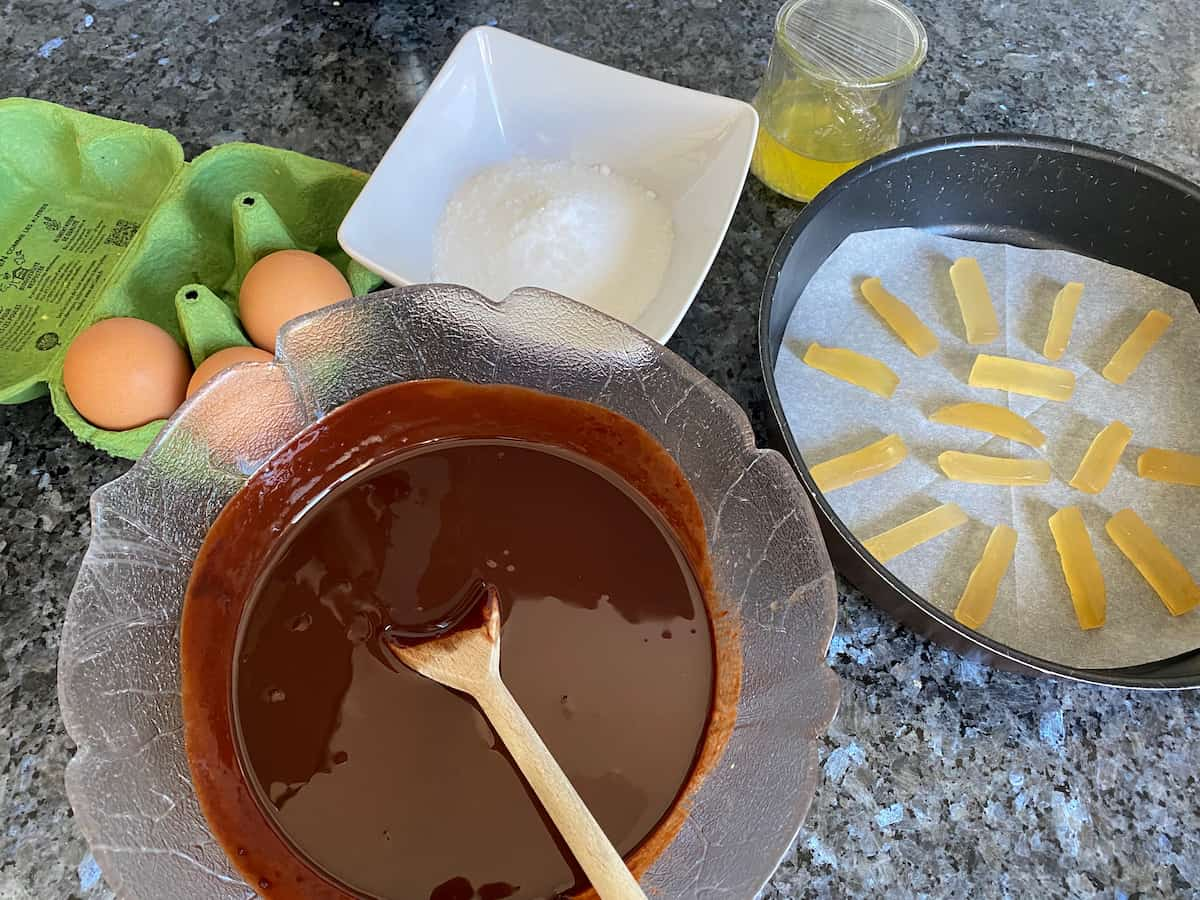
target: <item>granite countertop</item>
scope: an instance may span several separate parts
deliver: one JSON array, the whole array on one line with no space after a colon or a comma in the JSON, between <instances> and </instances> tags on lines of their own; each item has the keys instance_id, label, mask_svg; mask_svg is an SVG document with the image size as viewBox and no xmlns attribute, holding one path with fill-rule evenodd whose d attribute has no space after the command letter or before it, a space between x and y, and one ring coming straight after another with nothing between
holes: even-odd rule
<instances>
[{"instance_id":1,"label":"granite countertop","mask_svg":"<svg viewBox=\"0 0 1200 900\"><path fill-rule=\"evenodd\" d=\"M1200 895L1200 812L1194 798L1200 761L1200 716L1193 695L1129 693L1000 673L975 665L907 633L844 585L830 662L845 681L844 703L821 748L824 777L795 852L774 876L765 897L878 895L1140 897ZM180 138L189 157L219 142L247 139L371 169L461 34L487 22L596 60L690 87L749 99L765 66L776 0L628 0L619 4L519 2L398 3L234 0L11 0L1 6L0 95L27 95L166 129ZM1200 179L1200 36L1191 0L909 0L928 27L930 52L906 109L906 140L965 131L1023 130L1105 144ZM55 689L56 653L65 602L87 541L89 493L128 467L77 443L40 400L0 412L0 900L112 896L77 829L64 794L62 771L73 750L59 719ZM751 179L712 271L671 346L746 406L761 436L766 411L754 339L758 296L767 260L798 207L771 194Z\"/></svg>"}]
</instances>

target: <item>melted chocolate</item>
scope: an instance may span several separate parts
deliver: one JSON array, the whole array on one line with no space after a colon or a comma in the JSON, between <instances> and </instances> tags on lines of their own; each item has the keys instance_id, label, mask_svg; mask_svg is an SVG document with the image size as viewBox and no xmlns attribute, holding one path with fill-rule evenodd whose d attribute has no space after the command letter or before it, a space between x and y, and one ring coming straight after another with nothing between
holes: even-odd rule
<instances>
[{"instance_id":1,"label":"melted chocolate","mask_svg":"<svg viewBox=\"0 0 1200 900\"><path fill-rule=\"evenodd\" d=\"M715 669L709 574L702 516L684 477L667 453L636 425L603 408L519 388L432 381L386 387L351 402L302 433L268 461L222 512L200 553L189 589L181 637L184 719L193 782L210 826L250 884L277 900L331 900L365 896L399 900L500 900L507 897L550 897L587 889L583 876L473 702L406 669L382 646L385 633L420 638L458 619L482 583L497 586L502 606L501 667L506 683L615 844L641 872L670 840L686 816L683 798L717 759L734 719L740 657L724 619L714 636L721 651Z\"/></svg>"},{"instance_id":2,"label":"melted chocolate","mask_svg":"<svg viewBox=\"0 0 1200 900\"><path fill-rule=\"evenodd\" d=\"M703 734L712 694L712 641L696 581L658 515L626 487L573 453L507 441L436 443L357 478L304 517L280 558L271 565L246 621L238 661L235 701L245 758L284 835L319 867L359 892L391 898L547 897L586 884L474 702L384 659L379 647L384 628L417 634L460 617L464 598L478 600L482 580L495 584L502 599L502 674L510 689L620 851L633 850L668 810L687 777Z\"/></svg>"}]
</instances>

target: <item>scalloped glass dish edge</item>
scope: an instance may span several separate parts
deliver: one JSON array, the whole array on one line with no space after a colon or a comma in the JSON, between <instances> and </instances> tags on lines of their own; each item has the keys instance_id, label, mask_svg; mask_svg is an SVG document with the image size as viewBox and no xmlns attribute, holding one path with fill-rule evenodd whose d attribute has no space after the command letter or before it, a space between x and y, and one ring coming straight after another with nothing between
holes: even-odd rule
<instances>
[{"instance_id":1,"label":"scalloped glass dish edge","mask_svg":"<svg viewBox=\"0 0 1200 900\"><path fill-rule=\"evenodd\" d=\"M80 826L110 886L122 897L254 897L209 833L190 783L179 702L178 627L187 579L208 527L225 503L276 448L326 412L378 386L425 377L515 384L598 403L643 425L670 452L688 477L703 510L715 582L725 607L738 617L743 670L736 725L719 763L690 798L686 824L641 880L645 889L661 898L755 896L791 849L819 779L816 742L836 712L841 688L824 661L837 613L833 571L811 506L789 464L775 451L756 449L749 421L732 399L675 354L623 324L568 299L537 289L521 289L498 303L455 285L417 285L359 297L295 320L281 332L275 363L241 365L219 376L180 409L133 469L93 494L91 540L68 604L59 655L59 701L67 731L79 748L66 771L67 793Z\"/></svg>"}]
</instances>

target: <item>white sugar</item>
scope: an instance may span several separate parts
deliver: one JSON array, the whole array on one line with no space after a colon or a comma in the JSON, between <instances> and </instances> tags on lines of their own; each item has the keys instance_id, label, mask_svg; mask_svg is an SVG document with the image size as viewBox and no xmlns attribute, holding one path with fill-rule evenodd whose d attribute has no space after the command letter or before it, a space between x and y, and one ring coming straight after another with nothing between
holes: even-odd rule
<instances>
[{"instance_id":1,"label":"white sugar","mask_svg":"<svg viewBox=\"0 0 1200 900\"><path fill-rule=\"evenodd\" d=\"M496 300L521 286L536 286L563 294L632 324L659 291L670 257L674 234L670 210L653 192L606 166L518 159L484 169L458 187L443 213L434 239L433 280L467 285Z\"/></svg>"}]
</instances>

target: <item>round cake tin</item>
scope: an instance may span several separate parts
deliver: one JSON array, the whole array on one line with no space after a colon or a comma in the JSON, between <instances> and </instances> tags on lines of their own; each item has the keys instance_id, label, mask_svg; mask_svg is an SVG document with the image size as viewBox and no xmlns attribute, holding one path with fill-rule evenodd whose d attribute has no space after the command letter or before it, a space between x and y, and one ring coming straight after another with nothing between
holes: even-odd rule
<instances>
[{"instance_id":1,"label":"round cake tin","mask_svg":"<svg viewBox=\"0 0 1200 900\"><path fill-rule=\"evenodd\" d=\"M869 555L815 485L785 418L774 376L786 324L809 280L842 241L855 232L907 226L957 238L1035 248L1067 250L1136 271L1200 297L1200 187L1170 172L1128 156L1078 142L1028 135L968 135L942 138L899 148L868 161L839 178L806 207L784 237L769 266L762 294L759 324L760 357L770 408L771 441L792 460L817 512L835 567L870 599L912 629L959 652L1003 668L1094 683L1142 689L1200 688L1200 649L1163 660L1126 668L1084 669L1062 665L1014 650L962 625L916 593Z\"/></svg>"}]
</instances>

